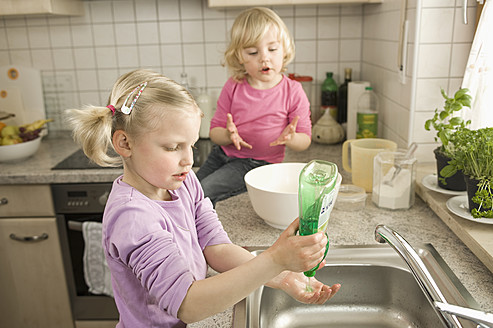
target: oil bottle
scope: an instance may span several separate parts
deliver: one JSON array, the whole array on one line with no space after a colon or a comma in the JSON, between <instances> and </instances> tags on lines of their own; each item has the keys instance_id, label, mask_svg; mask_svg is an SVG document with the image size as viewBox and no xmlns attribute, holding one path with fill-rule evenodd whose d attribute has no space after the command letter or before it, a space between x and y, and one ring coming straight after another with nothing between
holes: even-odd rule
<instances>
[{"instance_id":1,"label":"oil bottle","mask_svg":"<svg viewBox=\"0 0 493 328\"><path fill-rule=\"evenodd\" d=\"M325 232L328 224L328 220L336 199L337 193L337 188L338 169L335 163L319 160L311 160L302 170L299 177L299 191L298 195L300 226L299 231L300 235L310 235L321 231ZM316 267L303 273L308 277L308 281L315 275L320 263ZM327 242L324 258L329 248L329 242ZM309 290L309 283L306 288Z\"/></svg>"}]
</instances>

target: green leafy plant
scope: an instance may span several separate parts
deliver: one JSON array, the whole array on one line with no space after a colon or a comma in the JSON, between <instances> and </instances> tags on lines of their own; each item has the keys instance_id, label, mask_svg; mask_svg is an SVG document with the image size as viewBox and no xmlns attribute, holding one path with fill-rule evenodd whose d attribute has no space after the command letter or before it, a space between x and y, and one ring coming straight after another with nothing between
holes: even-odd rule
<instances>
[{"instance_id":1,"label":"green leafy plant","mask_svg":"<svg viewBox=\"0 0 493 328\"><path fill-rule=\"evenodd\" d=\"M474 209L470 212L475 218L484 217L493 218L493 211L492 207L493 201L493 128L484 128L476 130L472 130L465 128L461 128L455 132L451 140L454 146L454 154L450 163L440 171L440 175L446 178L452 176L459 170L471 178L479 181L478 185L478 190L473 198L473 202L479 205L479 209Z\"/></svg>"},{"instance_id":2,"label":"green leafy plant","mask_svg":"<svg viewBox=\"0 0 493 328\"><path fill-rule=\"evenodd\" d=\"M447 95L443 89L440 90L445 102L442 110L435 109L434 116L425 122L425 130L430 131L432 127L436 132L435 140L436 142L440 141L442 144L439 149L448 156L452 157L454 147L450 142L453 135L457 130L468 127L467 126L471 123L470 120L466 121L462 118L454 115L464 107L470 107L472 98L468 93L470 91L466 88L461 88L456 92L452 98Z\"/></svg>"}]
</instances>

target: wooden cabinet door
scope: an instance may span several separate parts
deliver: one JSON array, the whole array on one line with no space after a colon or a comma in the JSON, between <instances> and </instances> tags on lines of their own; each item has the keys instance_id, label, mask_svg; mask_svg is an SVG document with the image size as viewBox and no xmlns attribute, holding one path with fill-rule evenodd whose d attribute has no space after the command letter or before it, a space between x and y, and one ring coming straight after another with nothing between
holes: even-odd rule
<instances>
[{"instance_id":1,"label":"wooden cabinet door","mask_svg":"<svg viewBox=\"0 0 493 328\"><path fill-rule=\"evenodd\" d=\"M0 218L0 321L2 327L70 328L74 326L64 271L57 228L55 218ZM27 240L19 241L18 238Z\"/></svg>"}]
</instances>

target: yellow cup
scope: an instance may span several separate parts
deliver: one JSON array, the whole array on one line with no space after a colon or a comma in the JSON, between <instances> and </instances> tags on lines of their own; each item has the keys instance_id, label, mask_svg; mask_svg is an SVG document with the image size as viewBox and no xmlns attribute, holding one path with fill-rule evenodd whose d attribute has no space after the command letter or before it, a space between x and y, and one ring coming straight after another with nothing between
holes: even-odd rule
<instances>
[{"instance_id":1,"label":"yellow cup","mask_svg":"<svg viewBox=\"0 0 493 328\"><path fill-rule=\"evenodd\" d=\"M344 141L342 149L342 162L344 170L352 174L352 183L365 189L366 192L372 192L373 183L373 163L375 155L382 151L389 150L393 151L397 148L397 144L391 140L375 138L367 138L365 139L351 139ZM350 152L350 157L348 156Z\"/></svg>"}]
</instances>

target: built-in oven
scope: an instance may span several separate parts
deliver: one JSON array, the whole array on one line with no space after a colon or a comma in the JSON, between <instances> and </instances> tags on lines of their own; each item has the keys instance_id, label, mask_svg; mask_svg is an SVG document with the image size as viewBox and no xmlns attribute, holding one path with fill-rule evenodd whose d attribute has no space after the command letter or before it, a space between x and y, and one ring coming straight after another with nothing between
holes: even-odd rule
<instances>
[{"instance_id":1,"label":"built-in oven","mask_svg":"<svg viewBox=\"0 0 493 328\"><path fill-rule=\"evenodd\" d=\"M90 320L118 320L119 315L113 298L109 296L92 294L84 279L84 263L83 258L85 245L82 230L82 226L85 221L101 222L105 204L111 188L111 183L78 184L55 184L51 186L59 232L61 240L61 247L73 316L75 321Z\"/></svg>"}]
</instances>

